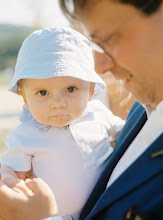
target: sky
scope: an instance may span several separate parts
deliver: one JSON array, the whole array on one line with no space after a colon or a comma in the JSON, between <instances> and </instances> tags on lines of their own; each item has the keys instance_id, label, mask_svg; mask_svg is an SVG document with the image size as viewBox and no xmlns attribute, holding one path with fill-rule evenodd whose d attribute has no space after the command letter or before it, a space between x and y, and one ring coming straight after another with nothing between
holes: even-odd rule
<instances>
[{"instance_id":1,"label":"sky","mask_svg":"<svg viewBox=\"0 0 163 220\"><path fill-rule=\"evenodd\" d=\"M41 25L42 28L56 26L64 25L68 26L68 21L66 20L64 16L61 12L58 4L58 0L0 0L0 23L4 23L20 25L32 26L37 24Z\"/></svg>"}]
</instances>

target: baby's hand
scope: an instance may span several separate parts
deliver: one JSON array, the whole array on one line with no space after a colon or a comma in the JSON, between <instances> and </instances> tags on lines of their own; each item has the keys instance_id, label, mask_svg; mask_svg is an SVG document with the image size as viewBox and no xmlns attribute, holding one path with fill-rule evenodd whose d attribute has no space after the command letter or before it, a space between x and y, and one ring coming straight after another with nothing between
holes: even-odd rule
<instances>
[{"instance_id":1,"label":"baby's hand","mask_svg":"<svg viewBox=\"0 0 163 220\"><path fill-rule=\"evenodd\" d=\"M8 179L10 180L3 181L6 185L15 191L21 194L23 194L27 196L32 196L34 195L32 191L27 187L24 180L20 179L16 179L12 178L14 179Z\"/></svg>"},{"instance_id":2,"label":"baby's hand","mask_svg":"<svg viewBox=\"0 0 163 220\"><path fill-rule=\"evenodd\" d=\"M15 191L19 193L23 194L27 196L32 196L33 194L33 193L26 185L24 181L25 180L20 179L16 172L15 172L12 170L6 167L2 167L4 168L1 168L1 174L2 178L1 178L4 183L9 187Z\"/></svg>"}]
</instances>

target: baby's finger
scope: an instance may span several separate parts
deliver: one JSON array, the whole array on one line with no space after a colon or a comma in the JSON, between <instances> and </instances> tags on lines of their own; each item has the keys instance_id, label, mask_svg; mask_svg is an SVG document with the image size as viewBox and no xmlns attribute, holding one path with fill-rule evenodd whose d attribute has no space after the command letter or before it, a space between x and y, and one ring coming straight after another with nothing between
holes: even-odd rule
<instances>
[{"instance_id":1,"label":"baby's finger","mask_svg":"<svg viewBox=\"0 0 163 220\"><path fill-rule=\"evenodd\" d=\"M22 192L22 190L18 189L20 188L14 187L13 186L12 190L23 195L25 194Z\"/></svg>"},{"instance_id":2,"label":"baby's finger","mask_svg":"<svg viewBox=\"0 0 163 220\"><path fill-rule=\"evenodd\" d=\"M5 181L5 184L12 189L15 189L16 188L20 190L19 193L21 190L23 194L27 196L32 196L33 194L33 192L28 188L23 180L19 179L10 179L12 180Z\"/></svg>"},{"instance_id":3,"label":"baby's finger","mask_svg":"<svg viewBox=\"0 0 163 220\"><path fill-rule=\"evenodd\" d=\"M33 196L34 195L32 191L27 187L24 181L20 181L16 186L18 188L27 196Z\"/></svg>"}]
</instances>

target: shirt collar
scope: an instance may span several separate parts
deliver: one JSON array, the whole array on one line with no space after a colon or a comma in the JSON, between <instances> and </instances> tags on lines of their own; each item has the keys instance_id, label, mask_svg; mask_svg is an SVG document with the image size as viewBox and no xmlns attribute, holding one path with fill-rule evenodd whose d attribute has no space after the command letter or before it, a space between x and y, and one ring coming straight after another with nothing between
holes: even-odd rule
<instances>
[{"instance_id":1,"label":"shirt collar","mask_svg":"<svg viewBox=\"0 0 163 220\"><path fill-rule=\"evenodd\" d=\"M157 111L160 113L163 113L163 100L157 105L156 110Z\"/></svg>"},{"instance_id":2,"label":"shirt collar","mask_svg":"<svg viewBox=\"0 0 163 220\"><path fill-rule=\"evenodd\" d=\"M150 105L148 105L144 106L146 110L147 114L148 119L149 118L152 112L155 111L159 113L163 113L163 100L156 106L158 107L154 108Z\"/></svg>"}]
</instances>

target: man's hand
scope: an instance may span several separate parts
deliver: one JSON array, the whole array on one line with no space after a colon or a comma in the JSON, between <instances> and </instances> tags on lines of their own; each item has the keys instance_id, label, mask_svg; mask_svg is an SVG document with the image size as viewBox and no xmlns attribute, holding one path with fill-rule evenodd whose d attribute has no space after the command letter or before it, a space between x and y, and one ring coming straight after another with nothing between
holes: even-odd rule
<instances>
[{"instance_id":1,"label":"man's hand","mask_svg":"<svg viewBox=\"0 0 163 220\"><path fill-rule=\"evenodd\" d=\"M1 181L0 182L0 220L32 220L30 219L39 220L49 216L53 216L58 214L58 211L56 201L52 192L48 185L42 180L38 178L33 178L35 179L27 179L25 182L28 188L33 192L33 196L26 196L23 194L18 193L11 189Z\"/></svg>"},{"instance_id":2,"label":"man's hand","mask_svg":"<svg viewBox=\"0 0 163 220\"><path fill-rule=\"evenodd\" d=\"M26 177L28 172L16 172L11 169L10 169L7 167L3 167L3 169L2 167L0 171L1 173L1 178L2 182L12 189L13 190L19 193L23 194L27 196L32 196L33 194L31 190L27 187L24 180L25 180L25 176Z\"/></svg>"},{"instance_id":3,"label":"man's hand","mask_svg":"<svg viewBox=\"0 0 163 220\"><path fill-rule=\"evenodd\" d=\"M26 186L25 181L24 181L20 179L11 179L9 180L8 180L2 182L8 186L8 187L17 192L23 194L27 196L32 196L33 194L33 192Z\"/></svg>"}]
</instances>

